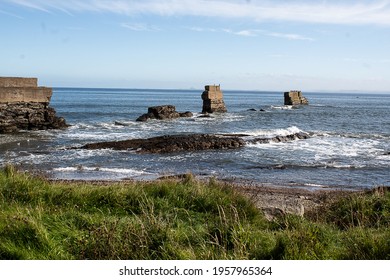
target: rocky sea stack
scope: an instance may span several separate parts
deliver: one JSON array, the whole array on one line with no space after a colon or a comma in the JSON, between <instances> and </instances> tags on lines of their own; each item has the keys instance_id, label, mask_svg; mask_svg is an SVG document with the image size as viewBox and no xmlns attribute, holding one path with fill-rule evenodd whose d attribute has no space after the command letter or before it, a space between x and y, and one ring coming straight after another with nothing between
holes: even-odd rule
<instances>
[{"instance_id":1,"label":"rocky sea stack","mask_svg":"<svg viewBox=\"0 0 390 280\"><path fill-rule=\"evenodd\" d=\"M169 119L174 119L182 117L192 117L193 115L192 113L188 111L186 112L180 113L176 111L176 107L172 105L164 105L160 106L148 107L148 113L142 115L135 121L147 121L150 119L156 119L160 120Z\"/></svg>"},{"instance_id":2,"label":"rocky sea stack","mask_svg":"<svg viewBox=\"0 0 390 280\"><path fill-rule=\"evenodd\" d=\"M220 88L220 85L206 85L205 87L205 91L203 92L201 96L203 101L203 105L202 112L204 114L217 112L222 113L227 112L227 111L223 98L223 94Z\"/></svg>"},{"instance_id":3,"label":"rocky sea stack","mask_svg":"<svg viewBox=\"0 0 390 280\"><path fill-rule=\"evenodd\" d=\"M37 130L56 129L68 127L67 126L65 119L57 116L55 110L49 106L50 101L52 94L52 89L45 87L37 87L37 78L18 78L0 77L0 133L12 133L17 132L20 130Z\"/></svg>"},{"instance_id":4,"label":"rocky sea stack","mask_svg":"<svg viewBox=\"0 0 390 280\"><path fill-rule=\"evenodd\" d=\"M292 91L286 92L284 94L284 105L308 105L309 103L307 99L303 96L301 91L297 91L296 90Z\"/></svg>"}]
</instances>

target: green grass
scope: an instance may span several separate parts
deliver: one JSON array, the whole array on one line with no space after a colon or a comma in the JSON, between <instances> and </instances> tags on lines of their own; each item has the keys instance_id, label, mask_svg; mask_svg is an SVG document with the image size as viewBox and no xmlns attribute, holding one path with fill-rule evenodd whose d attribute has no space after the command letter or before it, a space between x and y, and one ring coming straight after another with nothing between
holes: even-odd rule
<instances>
[{"instance_id":1,"label":"green grass","mask_svg":"<svg viewBox=\"0 0 390 280\"><path fill-rule=\"evenodd\" d=\"M233 187L211 180L207 183L197 181L190 175L181 181L171 180L143 182L113 183L106 186L89 183L55 183L16 171L13 167L7 166L0 173L0 259L142 259L340 259L390 259L390 196L387 192L348 196L335 201L307 217L287 215L268 222L262 212L255 207L253 203L237 192Z\"/></svg>"}]
</instances>

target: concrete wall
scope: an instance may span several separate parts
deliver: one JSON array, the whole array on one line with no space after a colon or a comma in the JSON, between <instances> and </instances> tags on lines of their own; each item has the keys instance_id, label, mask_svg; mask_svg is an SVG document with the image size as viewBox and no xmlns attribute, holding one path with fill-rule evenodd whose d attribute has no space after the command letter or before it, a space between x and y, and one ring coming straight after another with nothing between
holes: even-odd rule
<instances>
[{"instance_id":1,"label":"concrete wall","mask_svg":"<svg viewBox=\"0 0 390 280\"><path fill-rule=\"evenodd\" d=\"M37 78L31 78L11 77L0 77L0 87L37 87Z\"/></svg>"},{"instance_id":2,"label":"concrete wall","mask_svg":"<svg viewBox=\"0 0 390 280\"><path fill-rule=\"evenodd\" d=\"M26 102L49 103L52 95L52 88L39 87L33 88L34 87L14 88L7 88L3 87L5 88L0 88L0 103L7 103Z\"/></svg>"},{"instance_id":3,"label":"concrete wall","mask_svg":"<svg viewBox=\"0 0 390 280\"><path fill-rule=\"evenodd\" d=\"M37 87L37 78L30 78L8 77L0 77L0 103L13 103L22 102L45 103L49 104L52 94L52 89L45 87Z\"/></svg>"}]
</instances>

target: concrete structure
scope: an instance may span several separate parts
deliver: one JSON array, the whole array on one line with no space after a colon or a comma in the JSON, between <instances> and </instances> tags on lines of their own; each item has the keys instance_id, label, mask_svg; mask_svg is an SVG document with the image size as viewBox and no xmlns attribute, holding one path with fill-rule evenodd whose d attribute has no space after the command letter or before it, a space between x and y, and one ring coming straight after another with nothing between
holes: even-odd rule
<instances>
[{"instance_id":1,"label":"concrete structure","mask_svg":"<svg viewBox=\"0 0 390 280\"><path fill-rule=\"evenodd\" d=\"M52 94L52 89L45 87L37 87L37 78L31 78L9 77L0 77L0 103L13 103L22 102L43 103L48 105L50 101Z\"/></svg>"},{"instance_id":2,"label":"concrete structure","mask_svg":"<svg viewBox=\"0 0 390 280\"><path fill-rule=\"evenodd\" d=\"M206 85L205 87L205 91L203 92L201 96L203 101L203 106L202 113L226 112L227 112L227 110L225 104L223 100L223 94L221 90L220 89L220 85Z\"/></svg>"},{"instance_id":3,"label":"concrete structure","mask_svg":"<svg viewBox=\"0 0 390 280\"><path fill-rule=\"evenodd\" d=\"M301 91L297 91L296 90L292 91L286 92L284 94L284 105L308 105L308 100L304 97L303 96Z\"/></svg>"},{"instance_id":4,"label":"concrete structure","mask_svg":"<svg viewBox=\"0 0 390 280\"><path fill-rule=\"evenodd\" d=\"M57 116L55 110L49 106L49 104L52 94L52 89L45 87L37 87L37 78L0 77L0 134L7 133L14 133L23 130L35 130L56 129L68 127L67 126L65 119Z\"/></svg>"}]
</instances>

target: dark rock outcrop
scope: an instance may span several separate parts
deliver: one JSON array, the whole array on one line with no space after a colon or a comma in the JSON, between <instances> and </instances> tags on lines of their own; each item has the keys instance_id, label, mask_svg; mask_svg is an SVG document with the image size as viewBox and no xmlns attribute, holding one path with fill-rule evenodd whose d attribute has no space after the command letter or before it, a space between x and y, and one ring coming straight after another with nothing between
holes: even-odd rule
<instances>
[{"instance_id":1,"label":"dark rock outcrop","mask_svg":"<svg viewBox=\"0 0 390 280\"><path fill-rule=\"evenodd\" d=\"M241 147L245 145L245 143L241 138L228 136L204 134L192 134L190 135L168 135L144 139L134 139L122 141L104 142L88 144L82 147L84 149L106 149L108 148L116 150L135 150L140 153L166 153L184 151L191 151L215 149L232 149Z\"/></svg>"},{"instance_id":2,"label":"dark rock outcrop","mask_svg":"<svg viewBox=\"0 0 390 280\"><path fill-rule=\"evenodd\" d=\"M45 87L38 87L36 78L6 77L0 77L0 133L12 133L17 132L20 130L38 130L55 129L67 127L67 125L64 118L57 117L54 109L48 106L52 95L52 89Z\"/></svg>"},{"instance_id":3,"label":"dark rock outcrop","mask_svg":"<svg viewBox=\"0 0 390 280\"><path fill-rule=\"evenodd\" d=\"M186 112L182 113L177 112L175 106L171 105L162 105L160 106L149 107L148 109L148 113L142 115L135 121L147 121L150 119L156 119L160 120L169 119L173 119L183 117L191 117L194 115L190 112Z\"/></svg>"},{"instance_id":4,"label":"dark rock outcrop","mask_svg":"<svg viewBox=\"0 0 390 280\"><path fill-rule=\"evenodd\" d=\"M57 117L54 109L42 103L33 103L17 102L19 103L0 104L0 133L12 133L17 132L20 130L35 130L58 129L67 127L65 119L61 117Z\"/></svg>"},{"instance_id":5,"label":"dark rock outcrop","mask_svg":"<svg viewBox=\"0 0 390 280\"><path fill-rule=\"evenodd\" d=\"M291 134L291 135L268 138L254 138L248 135L244 134L237 135L233 134L204 134L168 135L144 139L133 139L121 141L103 142L87 144L81 147L81 149L103 149L126 150L134 150L140 153L167 153L185 151L213 150L226 149L236 149L244 146L248 143L259 143L284 142L309 138L308 134L302 133Z\"/></svg>"}]
</instances>

